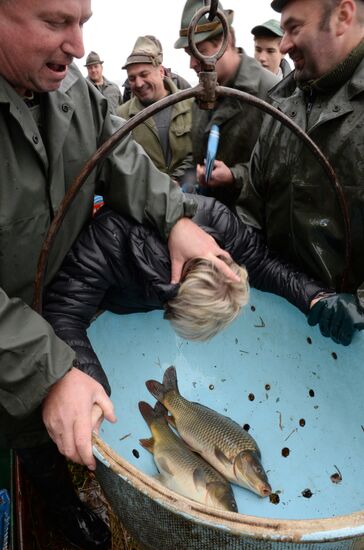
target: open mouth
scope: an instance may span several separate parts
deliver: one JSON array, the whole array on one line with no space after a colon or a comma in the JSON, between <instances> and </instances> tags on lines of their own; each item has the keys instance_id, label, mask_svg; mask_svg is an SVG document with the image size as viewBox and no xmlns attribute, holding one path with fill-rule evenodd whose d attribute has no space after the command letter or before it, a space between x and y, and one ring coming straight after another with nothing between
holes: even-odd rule
<instances>
[{"instance_id":1,"label":"open mouth","mask_svg":"<svg viewBox=\"0 0 364 550\"><path fill-rule=\"evenodd\" d=\"M66 69L67 66L62 64L47 63L47 67L53 71L56 72L63 73Z\"/></svg>"}]
</instances>

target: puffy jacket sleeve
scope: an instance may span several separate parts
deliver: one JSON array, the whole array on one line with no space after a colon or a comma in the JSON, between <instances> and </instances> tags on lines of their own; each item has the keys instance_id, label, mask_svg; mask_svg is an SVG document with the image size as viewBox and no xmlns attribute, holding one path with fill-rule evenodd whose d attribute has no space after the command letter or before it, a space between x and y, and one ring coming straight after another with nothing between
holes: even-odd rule
<instances>
[{"instance_id":1,"label":"puffy jacket sleeve","mask_svg":"<svg viewBox=\"0 0 364 550\"><path fill-rule=\"evenodd\" d=\"M246 267L251 285L260 290L274 293L285 298L306 314L309 310L310 303L315 296L321 292L333 292L329 289L309 276L299 271L296 267L280 258L268 249L260 232L251 226L245 224L227 208L221 204L215 202L213 206L205 206L211 209L212 218L210 224L214 229L212 234L231 255L235 262ZM204 216L209 217L208 212Z\"/></svg>"},{"instance_id":2,"label":"puffy jacket sleeve","mask_svg":"<svg viewBox=\"0 0 364 550\"><path fill-rule=\"evenodd\" d=\"M65 259L59 272L45 293L43 313L46 319L52 326L56 334L76 352L77 364L75 366L102 384L109 396L111 391L106 375L92 347L87 335L87 329L95 316L107 290L115 284L118 276L122 277L121 273L117 274L118 268L109 261L109 256L120 257L117 253L112 254L114 247L119 247L119 242L113 232L108 228L107 224L98 224L95 219L82 233ZM109 242L108 247L103 246L103 242ZM105 250L111 250L111 254L107 254Z\"/></svg>"},{"instance_id":3,"label":"puffy jacket sleeve","mask_svg":"<svg viewBox=\"0 0 364 550\"><path fill-rule=\"evenodd\" d=\"M0 369L0 405L10 415L16 417L27 416L41 404L52 385L65 375L74 365L75 354L61 339L57 337L49 324L39 315L21 300L17 298L9 298L4 291L0 288L0 352L1 356Z\"/></svg>"}]
</instances>

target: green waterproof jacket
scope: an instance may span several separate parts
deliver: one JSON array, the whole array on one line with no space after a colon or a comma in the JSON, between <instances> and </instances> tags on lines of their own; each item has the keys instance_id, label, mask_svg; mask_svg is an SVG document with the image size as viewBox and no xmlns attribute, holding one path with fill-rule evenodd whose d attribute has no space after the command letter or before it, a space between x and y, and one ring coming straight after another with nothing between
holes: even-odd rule
<instances>
[{"instance_id":1,"label":"green waterproof jacket","mask_svg":"<svg viewBox=\"0 0 364 550\"><path fill-rule=\"evenodd\" d=\"M116 114L116 111L119 106L122 105L123 101L120 88L116 83L112 82L104 77L103 78L103 85L98 85L94 84L89 77L85 77L105 96L107 98L109 105L110 110L112 114Z\"/></svg>"},{"instance_id":2,"label":"green waterproof jacket","mask_svg":"<svg viewBox=\"0 0 364 550\"><path fill-rule=\"evenodd\" d=\"M71 349L55 336L50 326L29 307L33 298L33 286L39 254L49 225L67 189L91 155L123 123L119 117L110 116L106 99L86 81L74 65L58 91L40 94L41 121L37 125L31 111L8 83L0 76L0 337L0 445L22 446L35 444L45 437L41 427L39 406L52 385L71 368L75 355ZM65 255L91 215L94 193L102 194L107 205L142 222L152 222L163 236L167 236L172 226L180 217L193 215L197 206L190 198L186 198L169 178L157 170L143 150L130 137L126 137L92 173L80 191L67 214L51 251L46 282L56 273Z\"/></svg>"},{"instance_id":3,"label":"green waterproof jacket","mask_svg":"<svg viewBox=\"0 0 364 550\"><path fill-rule=\"evenodd\" d=\"M244 221L264 230L270 247L327 285L340 291L344 262L344 232L343 217L335 192L322 168L302 141L287 128L267 115L251 163L251 183L243 191L239 200L238 213ZM344 192L348 206L351 229L352 249L352 261L348 291L353 292L364 282L364 155L364 60L362 60L349 80L335 92L317 95L311 102L307 102L303 92L296 87L293 73L274 88L271 93L273 104L299 125L320 148L333 167Z\"/></svg>"},{"instance_id":4,"label":"green waterproof jacket","mask_svg":"<svg viewBox=\"0 0 364 550\"><path fill-rule=\"evenodd\" d=\"M264 112L240 100L226 96L219 99L216 108L212 111L201 110L195 103L193 109L192 140L194 165L204 164L209 133L213 124L218 124L220 133L220 138L216 158L224 162L230 169L234 178L234 185L229 187L209 189L208 194L216 198L231 208L234 204L244 183L248 178L248 170L247 165L258 137L264 116ZM226 86L245 92L267 101L268 97L268 91L280 80L277 76L265 69L254 59L248 56L241 50L241 60L237 72Z\"/></svg>"},{"instance_id":5,"label":"green waterproof jacket","mask_svg":"<svg viewBox=\"0 0 364 550\"><path fill-rule=\"evenodd\" d=\"M136 127L132 132L134 138L144 149L158 169L174 178L179 179L184 172L186 164L190 164L192 159L192 145L191 138L192 114L191 108L192 108L193 99L188 99L179 102L172 106L170 127L169 128L169 144L171 155L170 161L167 165L164 155L159 136L158 130L153 117L148 118L145 122ZM117 115L128 120L145 108L137 97L133 97L117 109ZM179 91L173 81L165 77L164 82L165 88L171 93L175 93Z\"/></svg>"}]
</instances>

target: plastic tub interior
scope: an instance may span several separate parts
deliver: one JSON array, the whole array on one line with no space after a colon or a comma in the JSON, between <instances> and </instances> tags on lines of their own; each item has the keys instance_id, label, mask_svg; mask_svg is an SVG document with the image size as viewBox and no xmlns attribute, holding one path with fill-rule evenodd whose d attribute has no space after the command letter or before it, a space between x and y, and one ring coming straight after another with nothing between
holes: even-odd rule
<instances>
[{"instance_id":1,"label":"plastic tub interior","mask_svg":"<svg viewBox=\"0 0 364 550\"><path fill-rule=\"evenodd\" d=\"M363 361L364 333L357 333L351 346L343 347L322 336L317 327L309 328L305 316L283 299L273 295L252 290L249 305L231 326L208 343L191 343L177 337L160 311L122 316L104 313L90 326L89 336L110 380L118 422L114 424L104 422L94 446L97 462L97 476L114 509L127 529L145 548L254 549L364 549L364 366ZM232 418L248 429L260 447L263 463L276 497L275 502L261 498L242 488L233 486L239 513L221 512L194 502L169 491L153 478L157 471L152 457L139 443L139 438L150 437L150 432L138 409L138 401L143 400L153 405L155 401L144 385L151 378L162 381L164 369L175 364L181 393L188 399L202 403Z\"/></svg>"}]
</instances>

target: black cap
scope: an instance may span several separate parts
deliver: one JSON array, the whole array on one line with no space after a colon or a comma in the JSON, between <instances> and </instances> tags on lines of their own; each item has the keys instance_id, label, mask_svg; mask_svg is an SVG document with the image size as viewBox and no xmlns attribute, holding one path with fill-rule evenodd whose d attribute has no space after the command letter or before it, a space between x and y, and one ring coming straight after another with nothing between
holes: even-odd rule
<instances>
[{"instance_id":1,"label":"black cap","mask_svg":"<svg viewBox=\"0 0 364 550\"><path fill-rule=\"evenodd\" d=\"M281 13L281 12L283 8L290 0L273 0L271 3L271 5L272 9L279 13Z\"/></svg>"}]
</instances>

